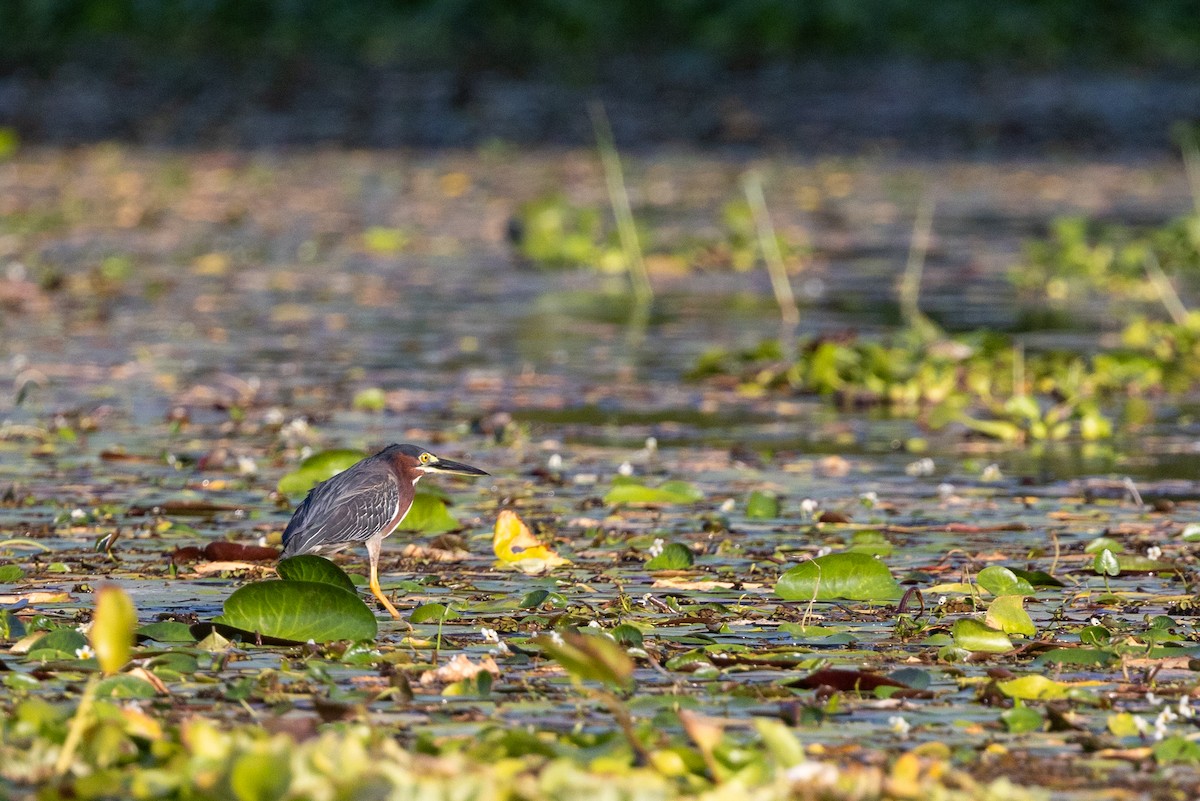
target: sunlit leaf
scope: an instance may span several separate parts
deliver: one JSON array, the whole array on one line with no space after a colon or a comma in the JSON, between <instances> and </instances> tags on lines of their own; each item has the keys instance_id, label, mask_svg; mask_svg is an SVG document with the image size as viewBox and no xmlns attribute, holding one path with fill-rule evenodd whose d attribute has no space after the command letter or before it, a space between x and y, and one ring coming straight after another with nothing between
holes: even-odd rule
<instances>
[{"instance_id":1,"label":"sunlit leaf","mask_svg":"<svg viewBox=\"0 0 1200 801\"><path fill-rule=\"evenodd\" d=\"M1018 699L1012 708L1001 713L1000 717L1010 734L1021 734L1041 730L1045 722L1043 715L1037 710L1026 706Z\"/></svg>"},{"instance_id":2,"label":"sunlit leaf","mask_svg":"<svg viewBox=\"0 0 1200 801\"><path fill-rule=\"evenodd\" d=\"M1106 548L1097 553L1093 561L1093 569L1097 574L1115 577L1120 574L1120 566L1117 558L1111 549Z\"/></svg>"},{"instance_id":3,"label":"sunlit leaf","mask_svg":"<svg viewBox=\"0 0 1200 801\"><path fill-rule=\"evenodd\" d=\"M18 582L24 577L25 572L19 565L11 564L0 565L0 584L9 584Z\"/></svg>"},{"instance_id":4,"label":"sunlit leaf","mask_svg":"<svg viewBox=\"0 0 1200 801\"><path fill-rule=\"evenodd\" d=\"M281 560L276 567L276 572L281 579L292 581L304 581L328 584L356 594L356 588L352 580L338 565L323 557L312 554L303 554Z\"/></svg>"},{"instance_id":5,"label":"sunlit leaf","mask_svg":"<svg viewBox=\"0 0 1200 801\"><path fill-rule=\"evenodd\" d=\"M462 524L450 513L444 500L436 494L420 491L415 494L413 504L396 530L431 534L452 531L462 528Z\"/></svg>"},{"instance_id":6,"label":"sunlit leaf","mask_svg":"<svg viewBox=\"0 0 1200 801\"><path fill-rule=\"evenodd\" d=\"M137 625L137 613L132 601L127 593L117 585L106 584L101 586L96 594L96 606L89 637L98 662L103 672L108 675L118 672L129 660L134 642Z\"/></svg>"},{"instance_id":7,"label":"sunlit leaf","mask_svg":"<svg viewBox=\"0 0 1200 801\"><path fill-rule=\"evenodd\" d=\"M1028 581L1015 575L1013 571L1005 567L993 565L985 568L979 573L976 580L980 586L995 596L1018 595L1023 596L1034 595L1035 591Z\"/></svg>"},{"instance_id":8,"label":"sunlit leaf","mask_svg":"<svg viewBox=\"0 0 1200 801\"><path fill-rule=\"evenodd\" d=\"M694 503L704 499L704 495L700 490L690 483L678 480L666 481L656 487L651 487L632 479L619 477L613 481L613 486L604 497L604 502L612 505L627 504L665 505Z\"/></svg>"},{"instance_id":9,"label":"sunlit leaf","mask_svg":"<svg viewBox=\"0 0 1200 801\"><path fill-rule=\"evenodd\" d=\"M377 636L377 622L373 613L357 595L330 584L306 581L269 580L245 585L233 592L225 602L224 613L213 621L268 636L297 641L372 640Z\"/></svg>"},{"instance_id":10,"label":"sunlit leaf","mask_svg":"<svg viewBox=\"0 0 1200 801\"><path fill-rule=\"evenodd\" d=\"M779 500L774 492L755 490L750 495L746 504L746 517L750 519L773 519L779 517L780 505Z\"/></svg>"},{"instance_id":11,"label":"sunlit leaf","mask_svg":"<svg viewBox=\"0 0 1200 801\"><path fill-rule=\"evenodd\" d=\"M429 622L444 622L457 619L461 616L455 611L440 603L429 603L418 606L411 611L409 618L410 623L417 624Z\"/></svg>"},{"instance_id":12,"label":"sunlit leaf","mask_svg":"<svg viewBox=\"0 0 1200 801\"><path fill-rule=\"evenodd\" d=\"M775 594L786 600L840 600L883 601L899 599L901 588L883 562L869 555L854 553L838 553L818 557L791 568L780 577L775 587Z\"/></svg>"},{"instance_id":13,"label":"sunlit leaf","mask_svg":"<svg viewBox=\"0 0 1200 801\"><path fill-rule=\"evenodd\" d=\"M494 527L493 542L493 550L502 565L510 566L529 574L543 573L570 562L539 541L515 512L506 509L500 512Z\"/></svg>"},{"instance_id":14,"label":"sunlit leaf","mask_svg":"<svg viewBox=\"0 0 1200 801\"><path fill-rule=\"evenodd\" d=\"M274 754L250 752L240 756L234 763L229 776L230 788L237 801L272 801L283 797L290 782L290 769L287 760L281 760Z\"/></svg>"},{"instance_id":15,"label":"sunlit leaf","mask_svg":"<svg viewBox=\"0 0 1200 801\"><path fill-rule=\"evenodd\" d=\"M367 454L357 450L347 449L334 449L315 453L303 460L297 469L284 475L278 482L277 489L281 494L294 496L306 493L319 482L326 480L343 471L365 458Z\"/></svg>"},{"instance_id":16,"label":"sunlit leaf","mask_svg":"<svg viewBox=\"0 0 1200 801\"><path fill-rule=\"evenodd\" d=\"M955 645L968 651L988 653L1004 653L1012 650L1013 646L1007 635L1002 631L993 628L978 620L971 618L963 618L956 621L951 629Z\"/></svg>"},{"instance_id":17,"label":"sunlit leaf","mask_svg":"<svg viewBox=\"0 0 1200 801\"><path fill-rule=\"evenodd\" d=\"M669 543L663 549L661 553L647 561L645 567L649 570L684 570L693 566L694 556L690 548L680 543Z\"/></svg>"},{"instance_id":18,"label":"sunlit leaf","mask_svg":"<svg viewBox=\"0 0 1200 801\"><path fill-rule=\"evenodd\" d=\"M63 657L75 658L76 652L88 645L88 641L85 635L73 628L60 628L49 632L32 643L28 652L29 659L51 659Z\"/></svg>"},{"instance_id":19,"label":"sunlit leaf","mask_svg":"<svg viewBox=\"0 0 1200 801\"><path fill-rule=\"evenodd\" d=\"M1054 700L1068 697L1071 687L1066 683L1058 682L1039 674L1031 674L1008 680L997 682L998 689L1007 696L1024 700Z\"/></svg>"},{"instance_id":20,"label":"sunlit leaf","mask_svg":"<svg viewBox=\"0 0 1200 801\"><path fill-rule=\"evenodd\" d=\"M1019 595L1001 595L993 600L986 612L985 621L988 626L1002 631L1007 634L1016 634L1031 637L1036 635L1036 628L1030 616L1023 606L1025 596Z\"/></svg>"},{"instance_id":21,"label":"sunlit leaf","mask_svg":"<svg viewBox=\"0 0 1200 801\"><path fill-rule=\"evenodd\" d=\"M804 747L793 733L788 725L778 720L756 716L753 720L754 728L777 764L785 768L791 767L804 761L806 757Z\"/></svg>"},{"instance_id":22,"label":"sunlit leaf","mask_svg":"<svg viewBox=\"0 0 1200 801\"><path fill-rule=\"evenodd\" d=\"M634 664L624 649L614 641L602 636L596 636L564 631L539 636L534 641L545 654L557 662L577 680L595 681L616 689L632 689Z\"/></svg>"},{"instance_id":23,"label":"sunlit leaf","mask_svg":"<svg viewBox=\"0 0 1200 801\"><path fill-rule=\"evenodd\" d=\"M384 411L386 407L386 393L380 388L374 387L361 390L356 393L352 401L352 408L357 411L380 412Z\"/></svg>"},{"instance_id":24,"label":"sunlit leaf","mask_svg":"<svg viewBox=\"0 0 1200 801\"><path fill-rule=\"evenodd\" d=\"M1128 712L1124 712L1116 714L1109 715L1106 720L1106 726L1109 732L1118 737L1133 737L1140 736L1142 732L1138 725L1136 716Z\"/></svg>"}]
</instances>

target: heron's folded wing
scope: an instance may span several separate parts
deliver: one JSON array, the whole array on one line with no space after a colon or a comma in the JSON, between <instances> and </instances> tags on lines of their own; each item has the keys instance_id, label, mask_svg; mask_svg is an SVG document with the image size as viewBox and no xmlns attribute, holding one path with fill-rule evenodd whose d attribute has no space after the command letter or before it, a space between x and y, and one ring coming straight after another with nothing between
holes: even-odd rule
<instances>
[{"instance_id":1,"label":"heron's folded wing","mask_svg":"<svg viewBox=\"0 0 1200 801\"><path fill-rule=\"evenodd\" d=\"M385 465L380 464L344 472L314 487L293 516L283 535L284 557L322 550L332 550L358 542L363 542L384 531L397 517L400 495L396 479Z\"/></svg>"}]
</instances>

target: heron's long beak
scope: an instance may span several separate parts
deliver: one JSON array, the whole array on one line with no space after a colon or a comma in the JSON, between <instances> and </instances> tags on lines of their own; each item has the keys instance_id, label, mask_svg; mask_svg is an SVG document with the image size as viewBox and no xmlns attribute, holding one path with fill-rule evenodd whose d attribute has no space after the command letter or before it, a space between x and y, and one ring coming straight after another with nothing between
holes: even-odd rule
<instances>
[{"instance_id":1,"label":"heron's long beak","mask_svg":"<svg viewBox=\"0 0 1200 801\"><path fill-rule=\"evenodd\" d=\"M486 476L491 474L478 468L463 463L441 458L440 457L435 461L422 466L426 472L469 476Z\"/></svg>"}]
</instances>

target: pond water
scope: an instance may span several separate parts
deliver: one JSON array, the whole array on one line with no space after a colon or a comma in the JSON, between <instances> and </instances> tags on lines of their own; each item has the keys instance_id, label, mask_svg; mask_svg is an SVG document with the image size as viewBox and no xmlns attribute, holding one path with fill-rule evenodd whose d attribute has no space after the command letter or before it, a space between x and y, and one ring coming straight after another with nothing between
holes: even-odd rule
<instances>
[{"instance_id":1,"label":"pond water","mask_svg":"<svg viewBox=\"0 0 1200 801\"><path fill-rule=\"evenodd\" d=\"M706 350L748 348L781 332L766 274L651 267L658 295L644 319L630 303L622 276L534 270L513 257L504 229L521 204L553 190L578 203L605 203L602 179L589 153L479 154L296 153L276 156L139 152L104 146L69 153L31 151L0 167L0 259L7 263L0 347L0 513L0 557L23 568L23 579L0 588L8 603L33 590L67 594L36 609L61 622L90 610L96 583L115 579L135 597L141 619L209 620L252 571L206 575L169 561L175 549L219 539L275 542L291 511L274 486L308 451L414 441L487 468L495 478L477 483L445 481L468 555L445 565L400 556L403 534L385 546L384 583L404 609L432 601L456 604L463 618L416 630L441 645L436 658L489 653L481 627L518 640L558 621L643 624L652 660L638 664L635 716L672 730L679 704L743 723L754 715L785 717L821 703L783 683L824 665L888 672L913 665L929 674L929 694L902 700L848 699L825 725L800 725L802 741L900 748L892 716L906 716L917 742L943 741L970 751L986 740L1042 758L1078 745L1057 730L1010 736L978 695L991 665L938 661L952 621L975 607L948 589L991 563L1054 572L1066 586L1040 589L1028 606L1041 642L1079 642L1079 629L1102 617L1116 636L1136 637L1155 613L1185 619L1194 558L1180 528L1199 519L1200 424L1189 406L1163 410L1158 424L1112 442L1017 448L924 430L911 418L836 408L820 398L743 392L728 384L684 380ZM760 163L778 229L810 238L817 257L794 281L803 300L801 334L889 331L917 204L931 190L937 202L921 307L950 329L1013 328L1022 311L1005 275L1027 239L1065 212L1139 222L1165 220L1188 208L1187 186L1175 164L806 162L781 158ZM221 670L172 685L175 701L250 719L205 688L272 672L283 685L249 697L261 713L281 698L309 713L313 691L353 701L404 739L473 734L494 725L608 726L601 710L581 707L565 677L524 656L506 658L491 697L447 700L424 688L408 705L363 694L381 682L377 665L327 663L328 686L293 651L244 648ZM816 604L812 639L780 626L804 620L804 606L771 594L779 572L823 549L841 550L861 531L880 531L892 574L923 591L926 610L948 603L949 615L909 638L897 637L895 611L853 603ZM674 153L629 160L635 208L667 238L711 235L746 163L732 157ZM495 570L490 539L496 511L513 506L575 565L542 579ZM688 479L705 494L701 504L645 510L614 508L600 500L621 467L649 480ZM1056 669L1114 707L1152 718L1156 706L1127 666ZM1176 570L1128 573L1101 582L1084 546L1106 535L1134 554L1154 547ZM656 540L684 542L697 554L695 569L674 577L647 573L643 556ZM783 499L777 520L748 519L745 498L764 488ZM1108 307L1082 308L1076 340L1113 327ZM1159 669L1159 692L1186 692L1192 681L1177 661ZM691 648L734 654L683 669L662 667ZM404 242L389 253L363 244L370 227L399 231ZM404 652L405 625L382 620L380 649ZM1153 513L1133 505L1119 480L1133 477L1145 499L1171 501ZM524 610L518 601L540 587L563 595L562 604ZM852 522L816 526L804 498ZM382 389L383 410L355 408L356 395ZM1101 738L1105 714L1087 706L1083 727ZM1020 672L1043 669L1020 655L992 665ZM347 554L340 563L361 574L365 555ZM119 531L109 557L95 543ZM1117 604L1098 600L1108 588L1125 594ZM783 660L765 666L744 653ZM933 471L910 469L927 455Z\"/></svg>"}]
</instances>

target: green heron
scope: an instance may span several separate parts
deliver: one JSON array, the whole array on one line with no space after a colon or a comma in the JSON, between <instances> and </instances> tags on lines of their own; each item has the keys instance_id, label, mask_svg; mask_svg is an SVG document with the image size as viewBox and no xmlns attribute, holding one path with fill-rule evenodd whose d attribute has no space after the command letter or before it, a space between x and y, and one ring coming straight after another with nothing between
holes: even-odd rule
<instances>
[{"instance_id":1,"label":"green heron","mask_svg":"<svg viewBox=\"0 0 1200 801\"><path fill-rule=\"evenodd\" d=\"M404 518L413 504L416 482L428 472L473 476L489 475L484 471L466 464L440 458L427 450L411 444L393 444L314 487L294 513L283 535L283 558L309 553L331 553L359 543L366 543L370 564L370 590L391 615L398 619L400 614L382 592L378 579L378 562L383 539L391 534Z\"/></svg>"}]
</instances>

